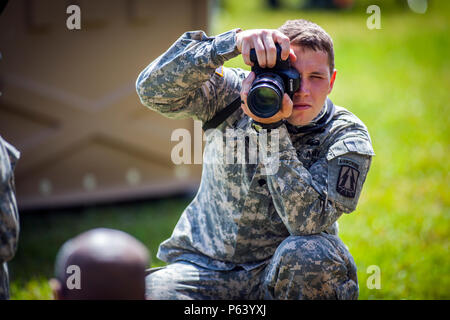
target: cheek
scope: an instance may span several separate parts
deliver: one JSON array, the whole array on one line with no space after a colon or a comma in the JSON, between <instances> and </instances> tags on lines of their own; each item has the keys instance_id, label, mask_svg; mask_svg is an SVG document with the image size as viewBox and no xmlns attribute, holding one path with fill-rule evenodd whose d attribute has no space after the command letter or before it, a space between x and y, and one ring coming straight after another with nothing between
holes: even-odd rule
<instances>
[{"instance_id":1,"label":"cheek","mask_svg":"<svg viewBox=\"0 0 450 320\"><path fill-rule=\"evenodd\" d=\"M311 88L314 93L320 95L328 92L329 87L329 83L325 80L322 80L318 81L313 81L311 84Z\"/></svg>"},{"instance_id":2,"label":"cheek","mask_svg":"<svg viewBox=\"0 0 450 320\"><path fill-rule=\"evenodd\" d=\"M329 89L329 83L326 81L316 81L316 82L311 84L311 91L314 98L317 99L321 100L323 98L327 96Z\"/></svg>"}]
</instances>

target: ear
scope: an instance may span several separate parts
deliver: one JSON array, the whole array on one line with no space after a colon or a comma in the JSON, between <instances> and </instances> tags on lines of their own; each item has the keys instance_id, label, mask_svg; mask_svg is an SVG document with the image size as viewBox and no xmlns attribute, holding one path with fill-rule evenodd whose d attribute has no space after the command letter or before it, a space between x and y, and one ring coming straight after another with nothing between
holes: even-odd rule
<instances>
[{"instance_id":1,"label":"ear","mask_svg":"<svg viewBox=\"0 0 450 320\"><path fill-rule=\"evenodd\" d=\"M336 68L335 70L334 68L333 74L331 76L330 80L330 84L328 92L328 94L330 94L333 88L337 72Z\"/></svg>"},{"instance_id":2,"label":"ear","mask_svg":"<svg viewBox=\"0 0 450 320\"><path fill-rule=\"evenodd\" d=\"M62 294L62 288L61 284L59 280L54 278L52 278L49 280L49 284L52 290L54 299L57 300L63 300L64 298Z\"/></svg>"}]
</instances>

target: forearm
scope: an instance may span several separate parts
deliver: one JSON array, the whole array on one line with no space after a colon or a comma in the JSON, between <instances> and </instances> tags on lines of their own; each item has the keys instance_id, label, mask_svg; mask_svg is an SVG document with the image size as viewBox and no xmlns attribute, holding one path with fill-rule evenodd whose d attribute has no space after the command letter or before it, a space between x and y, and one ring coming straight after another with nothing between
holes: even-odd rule
<instances>
[{"instance_id":1,"label":"forearm","mask_svg":"<svg viewBox=\"0 0 450 320\"><path fill-rule=\"evenodd\" d=\"M286 129L283 125L278 131L273 131L269 134L271 138L278 133L278 145L275 149L275 144L267 143L267 148L261 145L263 152L269 156L266 161L265 166L267 174L267 181L274 205L280 217L289 231L293 235L304 235L320 233L325 230L337 220L341 216L342 211L336 209L332 202L328 201L327 192L327 164L326 160L319 161L308 170L303 166L302 162L298 159L295 148L293 146Z\"/></svg>"},{"instance_id":2,"label":"forearm","mask_svg":"<svg viewBox=\"0 0 450 320\"><path fill-rule=\"evenodd\" d=\"M15 190L14 183L13 172L9 167L9 162L3 158L1 171L0 192L0 263L9 261L14 257L17 247L19 231L19 221L17 205L15 195Z\"/></svg>"},{"instance_id":3,"label":"forearm","mask_svg":"<svg viewBox=\"0 0 450 320\"><path fill-rule=\"evenodd\" d=\"M19 225L17 208L16 201L14 196L11 192L3 195L0 200L1 201L0 210L0 262L6 262L10 260L14 257L17 247L18 238L19 232Z\"/></svg>"},{"instance_id":4,"label":"forearm","mask_svg":"<svg viewBox=\"0 0 450 320\"><path fill-rule=\"evenodd\" d=\"M14 257L17 247L19 231L19 219L17 205L15 196L14 169L16 163L20 156L20 153L15 148L5 141L4 141L0 135L0 263L8 261Z\"/></svg>"},{"instance_id":5,"label":"forearm","mask_svg":"<svg viewBox=\"0 0 450 320\"><path fill-rule=\"evenodd\" d=\"M313 187L316 183L307 169L297 160L281 160L278 173L268 177L268 185L276 209L291 235L303 235L316 234L325 230L330 226L341 216L343 212L336 209L327 198L326 192L319 192L317 187Z\"/></svg>"},{"instance_id":6,"label":"forearm","mask_svg":"<svg viewBox=\"0 0 450 320\"><path fill-rule=\"evenodd\" d=\"M188 32L183 35L164 53L143 70L137 79L136 88L142 103L156 111L169 115L173 113L173 117L181 117L198 114L198 110L193 110L195 104L209 104L212 97L216 96L217 83L211 80L215 70L227 60L232 58L239 54L236 48L235 38L236 30L232 30L214 37L207 37L203 31Z\"/></svg>"}]
</instances>

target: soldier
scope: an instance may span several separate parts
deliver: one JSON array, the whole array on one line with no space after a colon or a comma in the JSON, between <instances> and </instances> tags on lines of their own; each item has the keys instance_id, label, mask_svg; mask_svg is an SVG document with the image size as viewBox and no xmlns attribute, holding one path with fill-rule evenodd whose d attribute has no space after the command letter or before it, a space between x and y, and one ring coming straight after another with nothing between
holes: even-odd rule
<instances>
[{"instance_id":1,"label":"soldier","mask_svg":"<svg viewBox=\"0 0 450 320\"><path fill-rule=\"evenodd\" d=\"M148 251L143 244L129 234L118 230L103 228L98 228L83 233L65 243L61 248L58 253L55 265L55 272L56 278L50 279L50 285L56 299L61 300L109 300L126 299L139 300L145 298L145 269L149 260Z\"/></svg>"},{"instance_id":2,"label":"soldier","mask_svg":"<svg viewBox=\"0 0 450 320\"><path fill-rule=\"evenodd\" d=\"M278 29L247 30L235 29L211 38L201 31L186 32L164 53L142 71L136 82L138 95L144 105L170 118L191 118L210 123L213 118L237 98L241 98L242 106L218 125L214 132L241 129L249 138L266 134L268 139L277 138L279 143L272 150L258 139L258 148L269 150L269 158L256 164L240 163L228 163L217 158L223 156L218 147L223 143L223 135L206 133L202 178L198 193L180 217L171 237L160 245L157 257L170 264L151 273L146 278L147 298L156 299L356 299L359 292L355 262L338 235L337 220L341 215L355 210L374 153L366 126L354 115L343 107L335 106L328 97L335 82L333 43L329 35L319 26L306 20L289 20ZM224 62L242 53L245 64L252 65L249 50L255 48L259 66L273 68L276 58L276 42L281 46L281 59L286 60L289 56L292 66L301 74L301 85L292 98L285 94L280 112L269 118L257 118L247 106L247 96L255 75L241 69L223 67ZM268 170L276 162L277 170Z\"/></svg>"},{"instance_id":3,"label":"soldier","mask_svg":"<svg viewBox=\"0 0 450 320\"><path fill-rule=\"evenodd\" d=\"M14 170L16 163L20 156L20 153L0 136L0 223L0 300L9 299L9 282L7 262L13 258L16 252L19 233L19 219L17 205L15 195L14 174Z\"/></svg>"}]
</instances>

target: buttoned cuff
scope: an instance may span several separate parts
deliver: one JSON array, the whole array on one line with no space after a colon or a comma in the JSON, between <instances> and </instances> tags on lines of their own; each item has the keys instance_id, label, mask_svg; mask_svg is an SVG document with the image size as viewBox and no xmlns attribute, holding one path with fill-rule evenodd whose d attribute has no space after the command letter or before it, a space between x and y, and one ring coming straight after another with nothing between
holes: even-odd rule
<instances>
[{"instance_id":1,"label":"buttoned cuff","mask_svg":"<svg viewBox=\"0 0 450 320\"><path fill-rule=\"evenodd\" d=\"M222 63L239 55L240 53L236 45L236 33L242 30L237 28L218 35L214 37L214 46L217 57L220 58Z\"/></svg>"}]
</instances>

